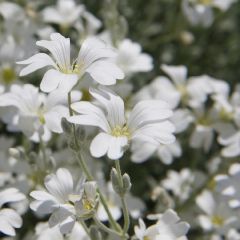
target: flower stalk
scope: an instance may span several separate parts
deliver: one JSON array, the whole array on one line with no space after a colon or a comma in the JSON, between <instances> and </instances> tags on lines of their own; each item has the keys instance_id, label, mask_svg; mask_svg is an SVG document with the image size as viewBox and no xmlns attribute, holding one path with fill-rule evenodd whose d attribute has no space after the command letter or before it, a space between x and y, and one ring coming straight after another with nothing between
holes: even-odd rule
<instances>
[{"instance_id":1,"label":"flower stalk","mask_svg":"<svg viewBox=\"0 0 240 240\"><path fill-rule=\"evenodd\" d=\"M80 147L77 140L76 129L75 125L73 123L72 125L74 138L75 148L76 157L81 168L87 178L88 181L94 181L94 178L90 172L87 165L83 159L81 155ZM109 221L111 225L117 232L121 232L122 230L121 228L114 219L107 205L107 204L106 200L104 196L101 192L99 188L98 187L97 191L99 195L101 203L102 203L105 210L106 211L109 218ZM72 104L71 97L71 92L69 92L68 95L68 104L69 112L70 116L73 116L73 111L71 108L71 102Z\"/></svg>"}]
</instances>

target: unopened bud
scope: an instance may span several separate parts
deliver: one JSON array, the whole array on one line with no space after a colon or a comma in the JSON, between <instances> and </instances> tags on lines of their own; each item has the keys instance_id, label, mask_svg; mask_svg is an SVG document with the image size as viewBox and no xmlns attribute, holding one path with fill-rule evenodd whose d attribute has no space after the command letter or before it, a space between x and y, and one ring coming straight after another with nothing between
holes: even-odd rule
<instances>
[{"instance_id":1,"label":"unopened bud","mask_svg":"<svg viewBox=\"0 0 240 240\"><path fill-rule=\"evenodd\" d=\"M72 127L71 123L68 122L66 118L62 118L61 123L62 128L65 134L66 132L67 135L71 135L72 131Z\"/></svg>"},{"instance_id":2,"label":"unopened bud","mask_svg":"<svg viewBox=\"0 0 240 240\"><path fill-rule=\"evenodd\" d=\"M111 180L114 191L118 194L122 194L122 188L119 183L118 176L117 172L115 168L112 168L110 176L111 176Z\"/></svg>"},{"instance_id":3,"label":"unopened bud","mask_svg":"<svg viewBox=\"0 0 240 240\"><path fill-rule=\"evenodd\" d=\"M77 137L80 141L83 141L86 137L86 133L85 129L81 126L77 127L76 133Z\"/></svg>"},{"instance_id":4,"label":"unopened bud","mask_svg":"<svg viewBox=\"0 0 240 240\"><path fill-rule=\"evenodd\" d=\"M126 193L130 191L132 185L131 182L129 175L126 173L123 175L123 187L124 193Z\"/></svg>"}]
</instances>

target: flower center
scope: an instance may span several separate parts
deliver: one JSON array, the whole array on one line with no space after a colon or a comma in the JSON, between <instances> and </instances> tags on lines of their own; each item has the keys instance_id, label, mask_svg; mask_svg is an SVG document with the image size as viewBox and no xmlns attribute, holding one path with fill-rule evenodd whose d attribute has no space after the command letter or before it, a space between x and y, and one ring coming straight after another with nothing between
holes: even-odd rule
<instances>
[{"instance_id":1,"label":"flower center","mask_svg":"<svg viewBox=\"0 0 240 240\"><path fill-rule=\"evenodd\" d=\"M93 202L87 199L83 199L83 205L84 209L85 209L89 211L93 209L94 208L94 204L92 203Z\"/></svg>"},{"instance_id":2,"label":"flower center","mask_svg":"<svg viewBox=\"0 0 240 240\"><path fill-rule=\"evenodd\" d=\"M232 120L233 118L234 117L232 112L227 111L223 108L222 108L219 113L220 117L222 120L227 122Z\"/></svg>"},{"instance_id":3,"label":"flower center","mask_svg":"<svg viewBox=\"0 0 240 240\"><path fill-rule=\"evenodd\" d=\"M130 133L127 127L128 126L124 126L122 127L118 125L116 127L112 129L111 135L115 137L125 137L129 138L130 137Z\"/></svg>"},{"instance_id":4,"label":"flower center","mask_svg":"<svg viewBox=\"0 0 240 240\"><path fill-rule=\"evenodd\" d=\"M144 236L143 240L150 240L149 237L145 236Z\"/></svg>"},{"instance_id":5,"label":"flower center","mask_svg":"<svg viewBox=\"0 0 240 240\"><path fill-rule=\"evenodd\" d=\"M221 226L224 224L224 220L221 216L217 215L214 215L211 220L212 220L212 222L214 225Z\"/></svg>"},{"instance_id":6,"label":"flower center","mask_svg":"<svg viewBox=\"0 0 240 240\"><path fill-rule=\"evenodd\" d=\"M203 5L210 5L212 2L212 0L198 0L199 3Z\"/></svg>"},{"instance_id":7,"label":"flower center","mask_svg":"<svg viewBox=\"0 0 240 240\"><path fill-rule=\"evenodd\" d=\"M44 109L43 105L41 105L38 110L37 113L40 123L44 125L46 123L44 115Z\"/></svg>"},{"instance_id":8,"label":"flower center","mask_svg":"<svg viewBox=\"0 0 240 240\"><path fill-rule=\"evenodd\" d=\"M16 75L14 70L10 67L4 67L1 72L1 79L4 84L9 84L13 82L16 78Z\"/></svg>"}]
</instances>

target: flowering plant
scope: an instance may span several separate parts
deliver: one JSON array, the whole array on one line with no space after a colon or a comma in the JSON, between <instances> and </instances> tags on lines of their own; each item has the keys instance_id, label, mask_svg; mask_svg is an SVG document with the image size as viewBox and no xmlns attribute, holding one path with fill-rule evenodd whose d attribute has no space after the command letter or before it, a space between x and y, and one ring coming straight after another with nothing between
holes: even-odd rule
<instances>
[{"instance_id":1,"label":"flowering plant","mask_svg":"<svg viewBox=\"0 0 240 240\"><path fill-rule=\"evenodd\" d=\"M187 0L167 1L149 0L125 1L113 0L95 1L59 0L51 2L24 0L20 1L1 1L0 6L0 122L1 129L0 146L0 238L6 240L65 240L192 240L240 240L240 163L240 87L235 82L238 71L240 47L236 43L240 38L237 21L239 3L235 0Z\"/></svg>"}]
</instances>

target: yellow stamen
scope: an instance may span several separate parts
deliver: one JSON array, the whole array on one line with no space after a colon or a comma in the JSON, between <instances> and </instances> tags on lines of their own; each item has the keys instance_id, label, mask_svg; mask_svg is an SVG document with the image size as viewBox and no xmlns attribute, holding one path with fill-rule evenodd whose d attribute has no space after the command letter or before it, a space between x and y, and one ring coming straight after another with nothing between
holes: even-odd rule
<instances>
[{"instance_id":1,"label":"yellow stamen","mask_svg":"<svg viewBox=\"0 0 240 240\"><path fill-rule=\"evenodd\" d=\"M89 210L89 211L93 209L94 208L94 204L90 201L88 199L84 199L83 201L83 205L84 209Z\"/></svg>"},{"instance_id":2,"label":"yellow stamen","mask_svg":"<svg viewBox=\"0 0 240 240\"><path fill-rule=\"evenodd\" d=\"M128 138L130 137L130 133L127 127L127 126L122 127L118 125L112 130L112 136L118 137L122 137L124 136Z\"/></svg>"},{"instance_id":3,"label":"yellow stamen","mask_svg":"<svg viewBox=\"0 0 240 240\"><path fill-rule=\"evenodd\" d=\"M214 215L211 220L212 220L212 222L214 225L221 226L224 224L224 220L221 216L217 215Z\"/></svg>"},{"instance_id":4,"label":"yellow stamen","mask_svg":"<svg viewBox=\"0 0 240 240\"><path fill-rule=\"evenodd\" d=\"M212 2L212 0L198 0L200 4L206 5L210 5Z\"/></svg>"},{"instance_id":5,"label":"yellow stamen","mask_svg":"<svg viewBox=\"0 0 240 240\"><path fill-rule=\"evenodd\" d=\"M10 67L4 67L1 72L1 79L3 83L8 84L12 83L16 78L16 75L14 69L13 69Z\"/></svg>"}]
</instances>

